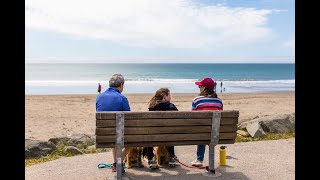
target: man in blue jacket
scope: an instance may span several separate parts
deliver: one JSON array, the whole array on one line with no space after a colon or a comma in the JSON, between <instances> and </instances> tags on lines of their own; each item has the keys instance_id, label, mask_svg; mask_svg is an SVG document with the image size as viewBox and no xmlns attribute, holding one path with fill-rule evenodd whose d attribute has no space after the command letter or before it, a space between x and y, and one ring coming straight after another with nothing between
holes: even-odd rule
<instances>
[{"instance_id":1,"label":"man in blue jacket","mask_svg":"<svg viewBox=\"0 0 320 180\"><path fill-rule=\"evenodd\" d=\"M96 110L97 112L102 111L130 111L130 108L129 103L126 97L121 94L123 90L124 84L124 79L122 75L120 74L113 74L109 81L109 88L104 92L98 95L96 99ZM113 148L112 150L114 161L113 165L112 166L112 172L116 172L117 157L116 156L116 148ZM129 149L124 148L123 152L122 153L121 161L123 161L124 157L128 154L129 150ZM122 169L122 173L124 173L125 172L124 167L124 163L121 164L123 164Z\"/></svg>"}]
</instances>

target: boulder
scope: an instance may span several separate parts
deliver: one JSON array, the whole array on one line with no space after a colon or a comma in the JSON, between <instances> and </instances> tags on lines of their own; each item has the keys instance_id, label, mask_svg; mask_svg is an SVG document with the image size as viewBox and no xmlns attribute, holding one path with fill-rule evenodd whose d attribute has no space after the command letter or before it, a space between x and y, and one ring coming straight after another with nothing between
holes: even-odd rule
<instances>
[{"instance_id":1,"label":"boulder","mask_svg":"<svg viewBox=\"0 0 320 180\"><path fill-rule=\"evenodd\" d=\"M52 152L58 148L51 142L35 140L27 139L25 141L25 159L33 158L37 158L43 156L44 156L51 153Z\"/></svg>"},{"instance_id":2,"label":"boulder","mask_svg":"<svg viewBox=\"0 0 320 180\"><path fill-rule=\"evenodd\" d=\"M266 135L262 128L261 127L259 122L257 121L255 121L255 122L247 124L246 128L248 132L251 136L251 137L255 138L262 137L266 137Z\"/></svg>"},{"instance_id":3,"label":"boulder","mask_svg":"<svg viewBox=\"0 0 320 180\"><path fill-rule=\"evenodd\" d=\"M262 119L260 119L260 123L263 130L267 132L278 133L282 133L286 132L295 131L295 123L294 125L295 120L293 119L295 119L293 115L285 114L284 115L280 115L271 117L266 117Z\"/></svg>"},{"instance_id":4,"label":"boulder","mask_svg":"<svg viewBox=\"0 0 320 180\"><path fill-rule=\"evenodd\" d=\"M266 132L281 133L286 132L295 131L295 113L291 113L293 114L287 114L271 116L266 116L255 119L241 123L238 127L240 129L247 129L247 125L250 124L257 122L259 123L262 129Z\"/></svg>"},{"instance_id":5,"label":"boulder","mask_svg":"<svg viewBox=\"0 0 320 180\"><path fill-rule=\"evenodd\" d=\"M242 130L238 130L236 131L237 133L238 134L244 137L248 137L251 135L247 132Z\"/></svg>"},{"instance_id":6,"label":"boulder","mask_svg":"<svg viewBox=\"0 0 320 180\"><path fill-rule=\"evenodd\" d=\"M90 146L95 144L95 136L91 136L86 134L72 134L74 135L65 136L50 138L48 141L52 142L57 145L59 142L64 144L66 145L78 147L85 147Z\"/></svg>"},{"instance_id":7,"label":"boulder","mask_svg":"<svg viewBox=\"0 0 320 180\"><path fill-rule=\"evenodd\" d=\"M77 148L73 146L67 146L65 147L64 148L64 152L66 153L70 153L78 155L78 154L82 154L84 153Z\"/></svg>"}]
</instances>

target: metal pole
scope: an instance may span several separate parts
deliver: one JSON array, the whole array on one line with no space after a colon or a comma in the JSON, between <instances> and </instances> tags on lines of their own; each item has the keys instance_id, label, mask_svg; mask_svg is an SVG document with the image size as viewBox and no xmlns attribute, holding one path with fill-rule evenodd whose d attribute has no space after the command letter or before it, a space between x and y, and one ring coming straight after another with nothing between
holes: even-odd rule
<instances>
[{"instance_id":1,"label":"metal pole","mask_svg":"<svg viewBox=\"0 0 320 180\"><path fill-rule=\"evenodd\" d=\"M116 113L116 147L115 145L117 152L117 163L116 167L117 173L117 180L121 180L122 178L122 163L121 159L122 155L122 149L124 145L124 114L122 113Z\"/></svg>"},{"instance_id":2,"label":"metal pole","mask_svg":"<svg viewBox=\"0 0 320 180\"><path fill-rule=\"evenodd\" d=\"M213 144L209 144L209 174L210 172L215 173L214 168L215 156L214 158L215 152L215 148L214 150L215 146Z\"/></svg>"},{"instance_id":3,"label":"metal pole","mask_svg":"<svg viewBox=\"0 0 320 180\"><path fill-rule=\"evenodd\" d=\"M211 140L209 146L209 170L212 171L214 170L214 148L216 144L218 144L219 139L220 121L221 117L221 113L218 111L214 112L213 113L212 119L212 123Z\"/></svg>"},{"instance_id":4,"label":"metal pole","mask_svg":"<svg viewBox=\"0 0 320 180\"><path fill-rule=\"evenodd\" d=\"M221 173L216 172L214 167L215 157L214 159L215 151L214 149L217 144L218 144L219 138L220 122L221 116L221 112L219 111L215 111L213 112L212 121L211 140L209 146L209 172L203 174L206 176L213 177L217 177L221 175Z\"/></svg>"}]
</instances>

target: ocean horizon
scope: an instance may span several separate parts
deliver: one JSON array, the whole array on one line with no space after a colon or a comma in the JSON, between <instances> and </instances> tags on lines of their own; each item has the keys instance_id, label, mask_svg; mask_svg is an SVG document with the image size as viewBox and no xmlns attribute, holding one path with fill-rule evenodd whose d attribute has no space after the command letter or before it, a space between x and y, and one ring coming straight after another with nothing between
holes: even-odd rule
<instances>
[{"instance_id":1,"label":"ocean horizon","mask_svg":"<svg viewBox=\"0 0 320 180\"><path fill-rule=\"evenodd\" d=\"M121 73L125 79L125 83L124 94L137 93L154 93L158 88L165 87L169 88L172 93L198 93L198 88L194 82L205 77L212 77L217 83L217 93L240 93L290 91L295 91L295 64L288 64L278 63L270 64L252 63L248 64L230 63L226 64L222 63L125 63L94 63L76 64L72 63L60 64L51 64L29 63L25 65L25 95L32 95L75 94L97 94L98 83L102 84L102 91L105 91L109 86L108 81L113 73ZM222 89L220 84L222 81Z\"/></svg>"}]
</instances>

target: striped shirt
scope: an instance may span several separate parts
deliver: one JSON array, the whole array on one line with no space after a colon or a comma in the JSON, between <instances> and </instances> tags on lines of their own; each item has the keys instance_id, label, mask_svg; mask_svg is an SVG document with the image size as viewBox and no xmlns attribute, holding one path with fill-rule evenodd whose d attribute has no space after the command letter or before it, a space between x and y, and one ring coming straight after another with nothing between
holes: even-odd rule
<instances>
[{"instance_id":1,"label":"striped shirt","mask_svg":"<svg viewBox=\"0 0 320 180\"><path fill-rule=\"evenodd\" d=\"M223 110L223 104L221 100L222 99L217 98L213 98L202 96L198 96L193 99L192 106L192 110Z\"/></svg>"}]
</instances>

